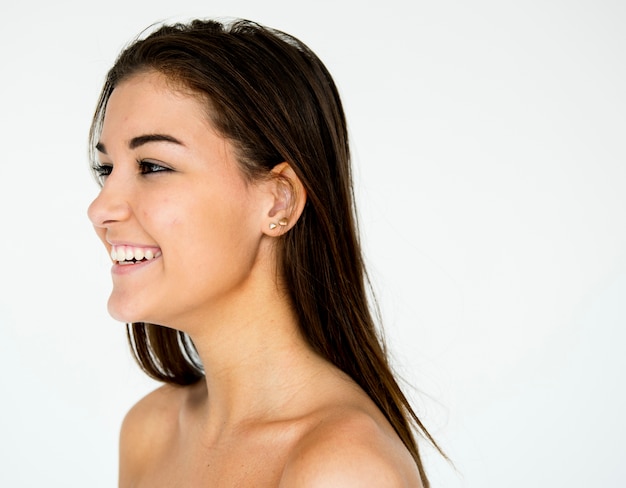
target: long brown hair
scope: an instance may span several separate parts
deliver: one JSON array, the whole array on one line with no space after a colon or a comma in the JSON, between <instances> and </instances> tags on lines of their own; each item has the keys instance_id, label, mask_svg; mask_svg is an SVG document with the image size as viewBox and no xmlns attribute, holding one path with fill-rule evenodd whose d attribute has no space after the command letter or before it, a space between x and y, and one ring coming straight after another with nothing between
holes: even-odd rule
<instances>
[{"instance_id":1,"label":"long brown hair","mask_svg":"<svg viewBox=\"0 0 626 488\"><path fill-rule=\"evenodd\" d=\"M280 267L298 317L301 331L311 348L350 376L370 396L392 425L418 465L424 487L429 486L411 426L436 445L407 400L392 373L374 320L367 293L368 282L359 241L355 211L346 121L336 86L328 71L315 54L299 40L285 33L242 20L226 25L213 21L194 20L190 23L164 26L135 41L121 53L108 75L99 100L90 133L90 148L95 148L110 95L118 83L141 71L157 70L178 86L200 96L207 104L207 113L216 128L234 144L243 171L251 180L266 175L278 163L287 161L301 180L307 194L307 202L299 221L281 239L279 249ZM183 332L153 324L135 323L128 326L128 335L134 355L145 372L157 380L183 385L192 384L205 375L191 341Z\"/></svg>"}]
</instances>

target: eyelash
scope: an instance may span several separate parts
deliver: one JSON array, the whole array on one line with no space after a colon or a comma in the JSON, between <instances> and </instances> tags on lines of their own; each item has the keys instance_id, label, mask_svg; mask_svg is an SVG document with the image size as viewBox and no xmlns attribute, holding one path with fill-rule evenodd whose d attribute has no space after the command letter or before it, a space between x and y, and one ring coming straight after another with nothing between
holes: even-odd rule
<instances>
[{"instance_id":1,"label":"eyelash","mask_svg":"<svg viewBox=\"0 0 626 488\"><path fill-rule=\"evenodd\" d=\"M146 174L157 173L167 171L171 171L170 169L159 164L150 161L141 160L137 162L141 169L141 174L145 175ZM151 169L150 171L146 171L147 167Z\"/></svg>"},{"instance_id":2,"label":"eyelash","mask_svg":"<svg viewBox=\"0 0 626 488\"><path fill-rule=\"evenodd\" d=\"M104 165L97 163L92 166L92 170L96 178L102 183L103 180L108 176L109 176L112 170L112 166L108 165Z\"/></svg>"},{"instance_id":3,"label":"eyelash","mask_svg":"<svg viewBox=\"0 0 626 488\"><path fill-rule=\"evenodd\" d=\"M138 160L137 165L139 166L141 175L146 175L163 172L171 171L171 169L154 162L143 160ZM105 165L97 163L92 166L92 169L97 179L102 182L110 175L113 170L113 165Z\"/></svg>"}]
</instances>

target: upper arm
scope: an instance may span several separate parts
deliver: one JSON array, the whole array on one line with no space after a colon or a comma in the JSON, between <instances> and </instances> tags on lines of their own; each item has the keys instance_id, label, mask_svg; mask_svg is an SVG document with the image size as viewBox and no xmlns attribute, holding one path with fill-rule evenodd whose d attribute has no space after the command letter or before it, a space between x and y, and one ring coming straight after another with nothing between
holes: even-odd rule
<instances>
[{"instance_id":1,"label":"upper arm","mask_svg":"<svg viewBox=\"0 0 626 488\"><path fill-rule=\"evenodd\" d=\"M344 455L333 455L329 454L318 456L316 460L311 459L290 464L286 468L281 479L280 488L325 488L329 487L356 488L406 488L421 486L416 484L412 484L397 470L389 463L384 461L379 457L371 455L361 455L349 457Z\"/></svg>"},{"instance_id":2,"label":"upper arm","mask_svg":"<svg viewBox=\"0 0 626 488\"><path fill-rule=\"evenodd\" d=\"M145 413L140 401L129 410L125 416L121 427L119 441L119 486L130 486L130 479L136 479L136 475L141 469L142 459L145 458L145 450L143 443L145 438L144 434L147 429L145 423L146 418L143 413Z\"/></svg>"},{"instance_id":3,"label":"upper arm","mask_svg":"<svg viewBox=\"0 0 626 488\"><path fill-rule=\"evenodd\" d=\"M128 486L131 479L136 479L148 461L150 453L154 453L155 448L159 445L159 433L163 432L163 428L154 428L157 423L164 424L158 420L164 415L163 407L167 386L164 386L147 395L134 405L125 416L121 427L119 441L119 486Z\"/></svg>"}]
</instances>

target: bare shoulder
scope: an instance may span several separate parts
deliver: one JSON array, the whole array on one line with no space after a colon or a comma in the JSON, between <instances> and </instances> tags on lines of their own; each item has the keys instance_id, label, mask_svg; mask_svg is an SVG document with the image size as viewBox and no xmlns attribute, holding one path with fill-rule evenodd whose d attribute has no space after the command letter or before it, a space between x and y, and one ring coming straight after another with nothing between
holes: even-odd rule
<instances>
[{"instance_id":1,"label":"bare shoulder","mask_svg":"<svg viewBox=\"0 0 626 488\"><path fill-rule=\"evenodd\" d=\"M280 488L290 488L294 487L311 488L334 486L351 487L422 488L419 473L413 458L390 426L364 411L356 409L347 409L331 415L320 422L301 438L290 455L282 475Z\"/></svg>"},{"instance_id":2,"label":"bare shoulder","mask_svg":"<svg viewBox=\"0 0 626 488\"><path fill-rule=\"evenodd\" d=\"M158 452L159 446L165 445L172 434L171 428L168 432L168 426L177 425L171 420L177 416L185 394L184 388L168 385L164 385L150 393L136 403L128 412L123 421L120 434L120 481L141 471L149 462L151 457Z\"/></svg>"}]
</instances>

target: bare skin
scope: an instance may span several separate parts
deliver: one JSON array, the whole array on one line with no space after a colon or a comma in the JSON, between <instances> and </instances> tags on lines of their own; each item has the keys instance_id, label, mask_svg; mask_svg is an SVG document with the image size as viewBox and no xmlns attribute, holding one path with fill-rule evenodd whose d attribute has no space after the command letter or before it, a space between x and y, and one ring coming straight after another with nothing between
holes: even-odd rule
<instances>
[{"instance_id":1,"label":"bare skin","mask_svg":"<svg viewBox=\"0 0 626 488\"><path fill-rule=\"evenodd\" d=\"M363 393L346 379L336 376L327 382L316 379L306 392L295 392L294 397L283 406L285 413L241 420L222 427L218 433L207 431L205 412L208 397L204 383L185 388L165 386L148 395L131 410L125 420L121 435L120 487L190 487L203 486L238 487L318 487L327 486L421 487L414 462L391 427Z\"/></svg>"},{"instance_id":2,"label":"bare skin","mask_svg":"<svg viewBox=\"0 0 626 488\"><path fill-rule=\"evenodd\" d=\"M120 439L120 487L342 487L421 487L418 471L409 453L379 409L355 383L327 361L312 352L300 334L298 321L277 269L276 238L296 224L306 201L306 191L287 162L276 166L273 177L254 184L243 179L231 144L213 130L198 99L177 91L157 73L141 73L117 86L108 104L99 147L106 182L88 213L108 252L124 247L141 247L154 250L155 258L140 265L113 265L113 288L108 309L119 321L167 324L191 335L206 371L205 379L190 387L163 386L143 399L125 416ZM269 226L283 217L289 221L287 226Z\"/></svg>"}]
</instances>

